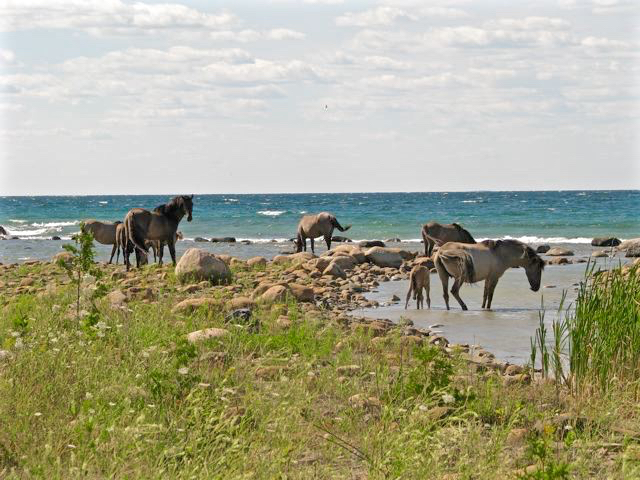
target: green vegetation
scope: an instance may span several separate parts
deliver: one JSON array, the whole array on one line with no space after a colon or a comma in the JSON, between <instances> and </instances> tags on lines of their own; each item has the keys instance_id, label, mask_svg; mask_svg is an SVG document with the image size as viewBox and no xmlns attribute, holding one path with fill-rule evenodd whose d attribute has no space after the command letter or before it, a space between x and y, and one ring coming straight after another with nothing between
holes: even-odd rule
<instances>
[{"instance_id":1,"label":"green vegetation","mask_svg":"<svg viewBox=\"0 0 640 480\"><path fill-rule=\"evenodd\" d=\"M250 294L254 272L240 267L234 271L234 286L202 286L221 306L202 306L190 312L176 312L173 307L185 297L184 287L176 283L170 267L149 266L126 277L117 268L106 268L101 285L110 290L119 285L140 285L129 303L115 306L105 297L81 294L81 308L96 310L95 323L77 317L77 284L66 279L61 268L43 264L3 270L3 280L17 284L21 278L47 278L47 291L2 298L0 321L0 425L0 478L225 478L492 479L637 478L640 473L640 418L634 396L597 395L591 390L570 391L558 383L536 378L508 384L495 369L464 360L463 348L442 349L423 338L405 336L402 327L389 328L375 339L371 328L352 328L340 315L291 301L271 305L258 303L253 313L256 330L239 321L226 321L224 302L234 296ZM600 308L614 308L620 323L631 310L598 292L584 292L579 299L578 317L589 312L594 322L603 322ZM229 333L192 344L186 340L187 333L210 327L224 328ZM626 363L623 351L594 349L588 365L598 365L600 355L612 354ZM631 382L634 373L622 364L608 371ZM154 299L144 298L148 282L158 282ZM632 333L630 318L628 327L616 327L622 336ZM616 284L612 292L631 292Z\"/></svg>"}]
</instances>

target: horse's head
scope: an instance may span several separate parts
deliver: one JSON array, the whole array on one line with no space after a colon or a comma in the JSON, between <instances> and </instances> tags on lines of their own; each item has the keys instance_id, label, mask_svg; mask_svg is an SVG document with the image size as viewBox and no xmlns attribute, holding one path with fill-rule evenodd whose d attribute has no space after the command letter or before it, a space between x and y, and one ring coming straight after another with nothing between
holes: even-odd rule
<instances>
[{"instance_id":1,"label":"horse's head","mask_svg":"<svg viewBox=\"0 0 640 480\"><path fill-rule=\"evenodd\" d=\"M524 263L524 268L532 291L536 292L540 289L542 271L543 271L545 263L543 259L539 257L531 247L525 246L523 255Z\"/></svg>"},{"instance_id":2,"label":"horse's head","mask_svg":"<svg viewBox=\"0 0 640 480\"><path fill-rule=\"evenodd\" d=\"M190 222L192 221L193 198L193 193L191 196L181 196L181 203L183 208L183 212L187 215L187 221Z\"/></svg>"},{"instance_id":3,"label":"horse's head","mask_svg":"<svg viewBox=\"0 0 640 480\"><path fill-rule=\"evenodd\" d=\"M294 238L294 244L296 248L296 253L302 252L303 248L303 244L301 239L299 235L295 240Z\"/></svg>"}]
</instances>

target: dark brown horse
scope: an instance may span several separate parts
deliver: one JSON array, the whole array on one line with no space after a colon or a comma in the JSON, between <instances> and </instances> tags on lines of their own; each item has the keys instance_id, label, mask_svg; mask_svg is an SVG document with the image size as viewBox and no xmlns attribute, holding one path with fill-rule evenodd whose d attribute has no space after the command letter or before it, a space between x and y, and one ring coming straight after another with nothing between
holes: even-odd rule
<instances>
[{"instance_id":1,"label":"dark brown horse","mask_svg":"<svg viewBox=\"0 0 640 480\"><path fill-rule=\"evenodd\" d=\"M422 226L422 235L424 243L426 256L431 256L435 245L440 246L448 242L457 242L462 243L475 244L476 242L469 232L456 223L448 224L440 224L436 222L429 222Z\"/></svg>"},{"instance_id":2,"label":"dark brown horse","mask_svg":"<svg viewBox=\"0 0 640 480\"><path fill-rule=\"evenodd\" d=\"M151 211L140 208L134 208L127 213L124 221L126 237L136 249L146 254L148 250L144 241L159 241L161 246L167 244L174 265L176 264L175 247L177 229L180 221L186 214L188 222L192 221L193 195L190 196L178 196ZM125 245L125 263L128 271L130 267L128 254L130 246L129 241ZM162 265L163 248L160 248L158 264Z\"/></svg>"}]
</instances>

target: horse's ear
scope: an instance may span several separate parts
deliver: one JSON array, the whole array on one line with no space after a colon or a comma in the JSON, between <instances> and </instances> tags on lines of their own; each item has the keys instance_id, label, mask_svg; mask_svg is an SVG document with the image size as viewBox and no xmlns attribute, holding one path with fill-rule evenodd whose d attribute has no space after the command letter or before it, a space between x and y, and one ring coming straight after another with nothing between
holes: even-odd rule
<instances>
[{"instance_id":1,"label":"horse's ear","mask_svg":"<svg viewBox=\"0 0 640 480\"><path fill-rule=\"evenodd\" d=\"M190 198L193 200L194 196L194 194L192 194Z\"/></svg>"}]
</instances>

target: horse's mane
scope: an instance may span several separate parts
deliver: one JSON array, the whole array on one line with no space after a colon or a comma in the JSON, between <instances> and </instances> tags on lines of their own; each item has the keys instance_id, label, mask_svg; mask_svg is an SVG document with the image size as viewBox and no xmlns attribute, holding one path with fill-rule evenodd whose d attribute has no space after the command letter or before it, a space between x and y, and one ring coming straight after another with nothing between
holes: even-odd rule
<instances>
[{"instance_id":1,"label":"horse's mane","mask_svg":"<svg viewBox=\"0 0 640 480\"><path fill-rule=\"evenodd\" d=\"M521 247L529 259L533 260L538 259L542 264L542 268L544 268L544 262L533 249L528 245L518 240L514 239L507 239L493 240L489 239L481 242L485 245L487 245L492 251L501 246L508 246Z\"/></svg>"},{"instance_id":2,"label":"horse's mane","mask_svg":"<svg viewBox=\"0 0 640 480\"><path fill-rule=\"evenodd\" d=\"M457 223L452 223L452 224L458 231L462 236L465 243L477 243L471 234L459 224Z\"/></svg>"}]
</instances>

